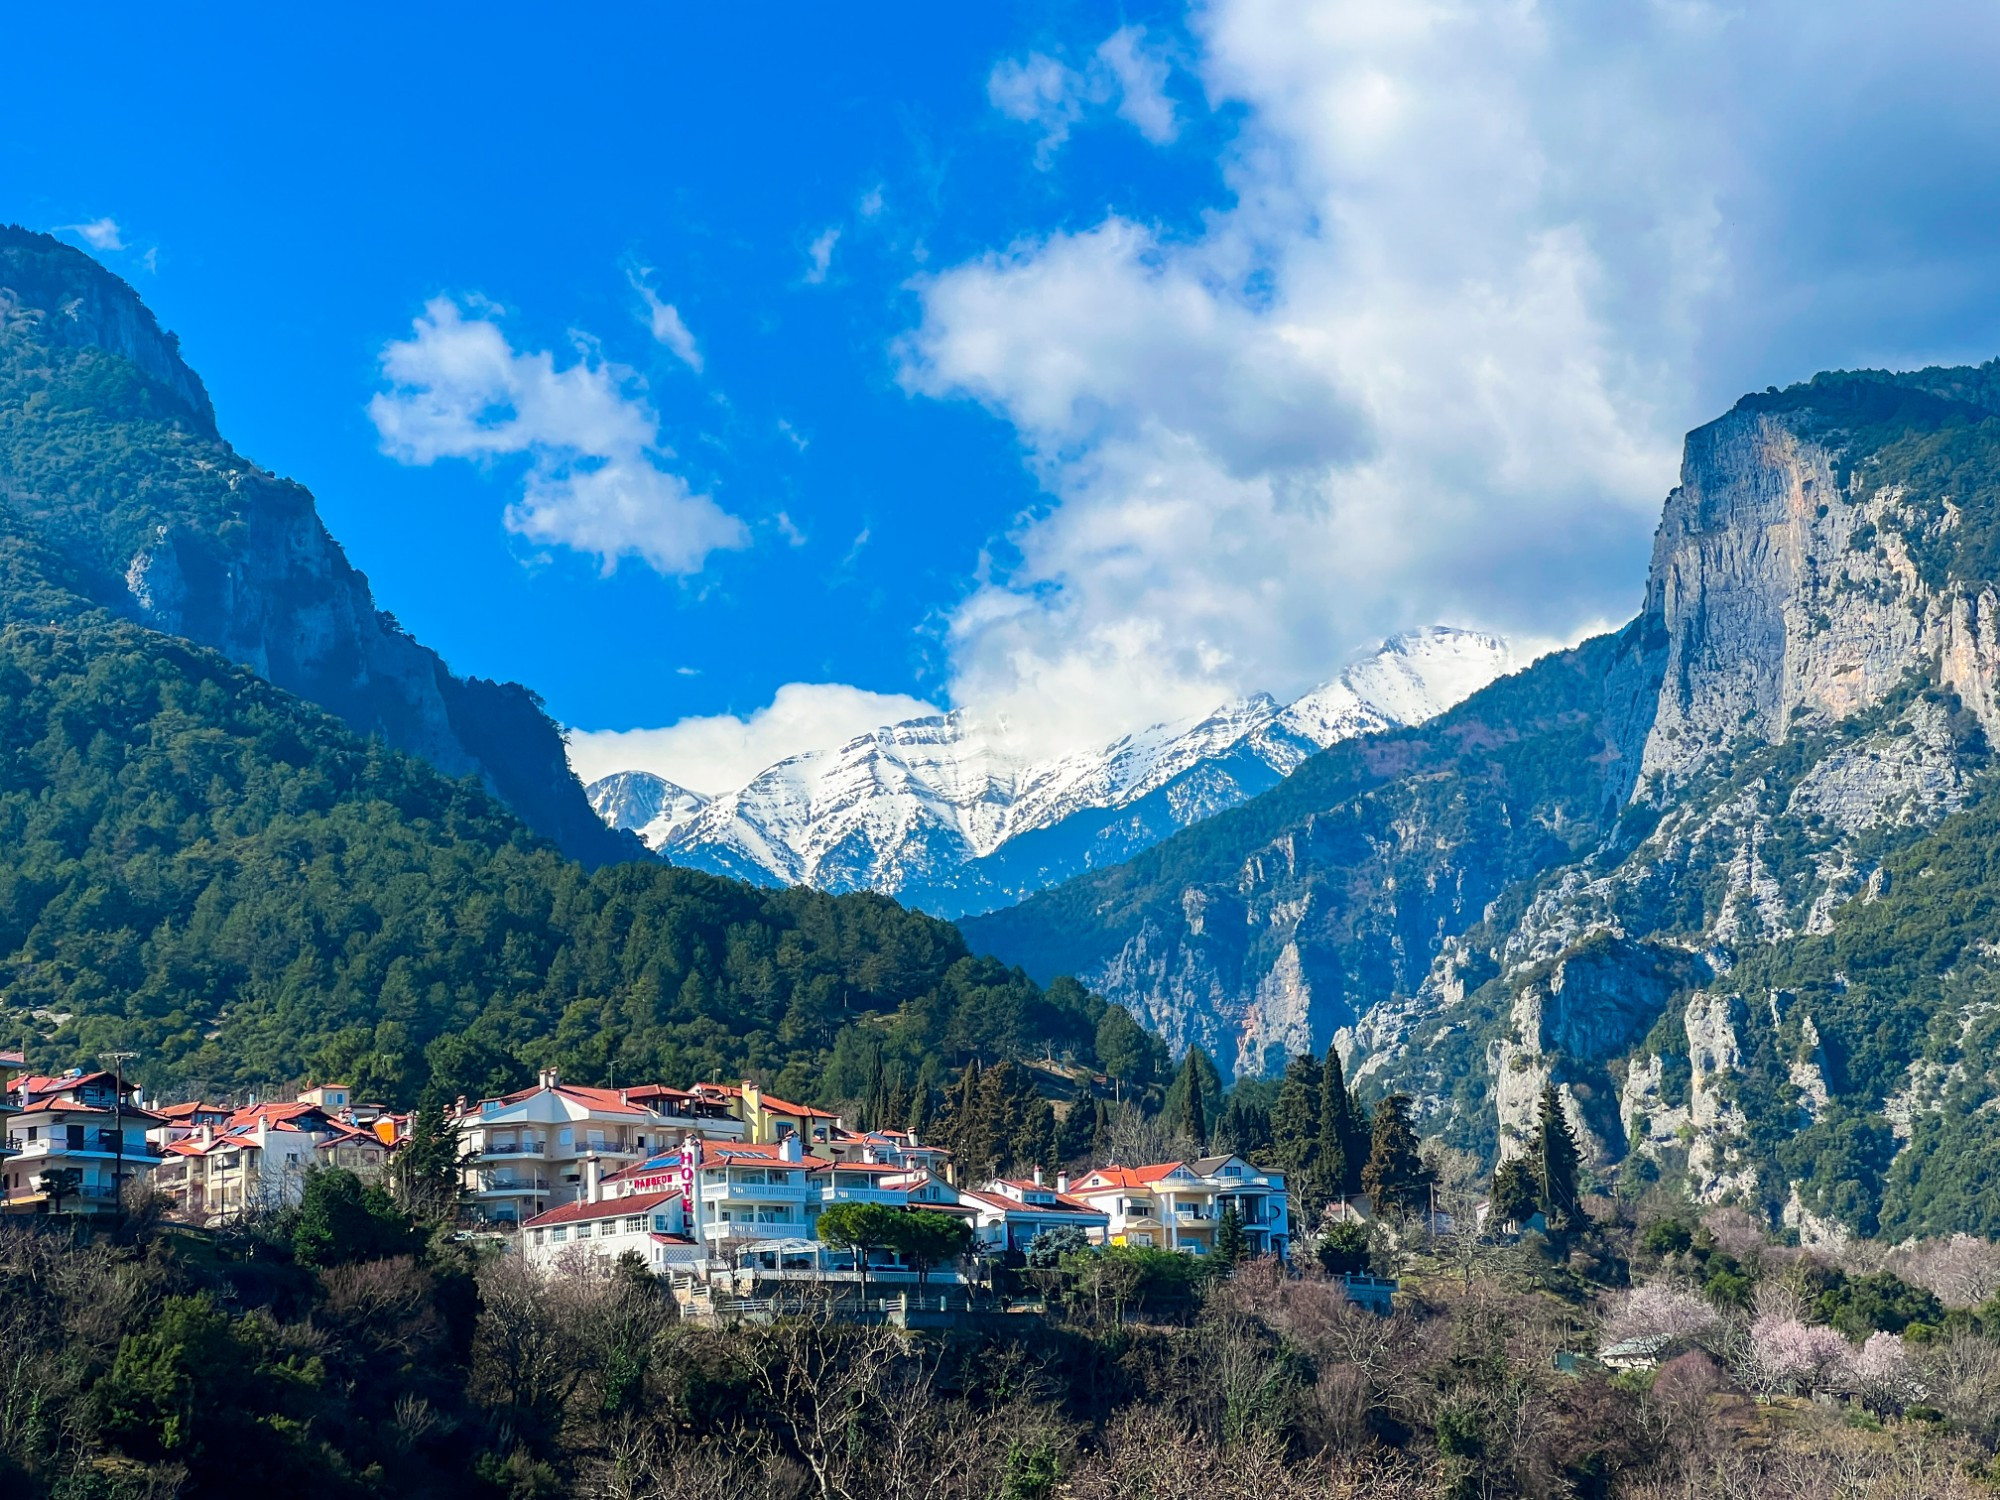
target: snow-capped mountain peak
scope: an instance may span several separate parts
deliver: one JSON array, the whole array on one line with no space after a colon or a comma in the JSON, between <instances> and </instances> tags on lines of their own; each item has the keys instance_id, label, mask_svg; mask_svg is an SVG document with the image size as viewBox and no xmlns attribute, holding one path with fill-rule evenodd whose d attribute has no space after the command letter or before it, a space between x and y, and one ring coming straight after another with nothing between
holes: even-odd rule
<instances>
[{"instance_id":1,"label":"snow-capped mountain peak","mask_svg":"<svg viewBox=\"0 0 2000 1500\"><path fill-rule=\"evenodd\" d=\"M672 861L760 882L801 883L835 891L872 888L947 916L991 908L1092 867L1125 858L1179 828L1265 790L1314 753L1338 741L1431 718L1513 667L1505 641L1472 631L1435 627L1395 637L1328 683L1285 705L1263 693L1221 705L1209 713L1136 731L1103 748L1034 762L1021 753L1003 723L983 721L963 710L880 727L834 748L804 751L768 768L738 791L708 800L649 773L627 772L591 784L590 799L609 824L633 830Z\"/></svg>"}]
</instances>

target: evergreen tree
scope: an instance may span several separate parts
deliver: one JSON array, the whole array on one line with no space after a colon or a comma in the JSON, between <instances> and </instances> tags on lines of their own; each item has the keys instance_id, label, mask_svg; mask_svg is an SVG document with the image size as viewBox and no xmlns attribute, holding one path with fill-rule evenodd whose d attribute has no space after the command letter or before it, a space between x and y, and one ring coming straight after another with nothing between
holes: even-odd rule
<instances>
[{"instance_id":1,"label":"evergreen tree","mask_svg":"<svg viewBox=\"0 0 2000 1500\"><path fill-rule=\"evenodd\" d=\"M1225 1207L1217 1228L1214 1252L1215 1261L1226 1269L1233 1267L1246 1256L1248 1247L1240 1216L1234 1205Z\"/></svg>"},{"instance_id":2,"label":"evergreen tree","mask_svg":"<svg viewBox=\"0 0 2000 1500\"><path fill-rule=\"evenodd\" d=\"M1526 1159L1517 1157L1504 1160L1498 1164L1492 1178L1489 1197L1490 1213L1493 1222L1520 1224L1533 1215L1539 1207L1539 1187L1534 1170Z\"/></svg>"},{"instance_id":3,"label":"evergreen tree","mask_svg":"<svg viewBox=\"0 0 2000 1500\"><path fill-rule=\"evenodd\" d=\"M1411 1103L1409 1096L1399 1093L1386 1097L1375 1112L1370 1153L1362 1174L1363 1188L1370 1194L1377 1214L1418 1211L1427 1207L1428 1191L1435 1177L1419 1156L1417 1139L1409 1115Z\"/></svg>"},{"instance_id":4,"label":"evergreen tree","mask_svg":"<svg viewBox=\"0 0 2000 1500\"><path fill-rule=\"evenodd\" d=\"M1301 1175L1318 1160L1318 1121L1319 1096L1322 1084L1320 1064L1309 1052L1295 1057L1288 1066L1271 1115L1273 1153L1278 1163L1288 1174Z\"/></svg>"},{"instance_id":5,"label":"evergreen tree","mask_svg":"<svg viewBox=\"0 0 2000 1500\"><path fill-rule=\"evenodd\" d=\"M1183 1087L1181 1093L1178 1126L1193 1144L1198 1154L1205 1152L1208 1138L1207 1118L1198 1078L1191 1076L1193 1059L1196 1054L1192 1052L1183 1067Z\"/></svg>"},{"instance_id":6,"label":"evergreen tree","mask_svg":"<svg viewBox=\"0 0 2000 1500\"><path fill-rule=\"evenodd\" d=\"M1559 1234L1574 1229L1580 1223L1579 1180L1580 1153L1557 1087L1552 1083L1546 1085L1541 1096L1533 1156L1540 1201L1551 1230Z\"/></svg>"},{"instance_id":7,"label":"evergreen tree","mask_svg":"<svg viewBox=\"0 0 2000 1500\"><path fill-rule=\"evenodd\" d=\"M1325 1184L1319 1171L1319 1099L1323 1081L1319 1062L1308 1052L1294 1058L1287 1069L1271 1114L1272 1156L1285 1173L1293 1202L1295 1223L1302 1233L1309 1233L1318 1223L1326 1202Z\"/></svg>"},{"instance_id":8,"label":"evergreen tree","mask_svg":"<svg viewBox=\"0 0 2000 1500\"><path fill-rule=\"evenodd\" d=\"M1358 1175L1359 1152L1351 1114L1351 1100L1344 1076L1344 1069L1337 1046L1330 1045L1322 1068L1318 1118L1319 1170L1326 1198L1331 1199L1346 1195L1350 1178Z\"/></svg>"},{"instance_id":9,"label":"evergreen tree","mask_svg":"<svg viewBox=\"0 0 2000 1500\"><path fill-rule=\"evenodd\" d=\"M462 1166L464 1158L459 1127L444 1107L422 1105L412 1116L409 1134L394 1154L391 1171L395 1200L404 1211L423 1221L448 1222L454 1220L463 1190Z\"/></svg>"}]
</instances>

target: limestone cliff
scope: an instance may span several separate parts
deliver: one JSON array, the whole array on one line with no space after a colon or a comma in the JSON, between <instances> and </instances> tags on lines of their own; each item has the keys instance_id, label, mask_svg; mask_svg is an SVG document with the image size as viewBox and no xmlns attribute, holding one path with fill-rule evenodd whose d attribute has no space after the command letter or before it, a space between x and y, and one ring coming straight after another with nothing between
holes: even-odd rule
<instances>
[{"instance_id":1,"label":"limestone cliff","mask_svg":"<svg viewBox=\"0 0 2000 1500\"><path fill-rule=\"evenodd\" d=\"M1517 1149L1544 1084L1556 1083L1596 1169L1682 1173L1701 1197L1753 1200L1774 1214L1866 1216L1861 1200L1833 1210L1806 1143L1919 1137L1954 1075L1929 1069L1913 1036L1880 1057L1879 1018L1849 1012L1843 973L1817 960L1821 1001L1768 982L1765 955L1833 941L1847 914L1885 890L1887 861L1981 795L2000 715L2000 368L1838 376L1750 399L1688 438L1680 483L1666 501L1639 616L1623 631L1538 663L1421 730L1367 741L1307 763L1287 786L1124 867L967 926L974 939L1032 967L1059 952L1071 968L1183 1044L1199 1040L1235 1068L1263 1070L1288 1051L1338 1038L1368 1086L1412 1091L1426 1128L1485 1151ZM1888 1098L1878 1080L1907 1061L1909 1082ZM1984 1000L1965 1000L1963 1026L1982 1024Z\"/></svg>"}]
</instances>

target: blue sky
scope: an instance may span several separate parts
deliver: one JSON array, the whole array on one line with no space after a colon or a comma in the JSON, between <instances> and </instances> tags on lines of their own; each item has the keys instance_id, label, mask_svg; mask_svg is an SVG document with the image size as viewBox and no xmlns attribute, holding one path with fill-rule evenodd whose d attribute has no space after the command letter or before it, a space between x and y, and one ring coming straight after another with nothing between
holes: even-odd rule
<instances>
[{"instance_id":1,"label":"blue sky","mask_svg":"<svg viewBox=\"0 0 2000 1500\"><path fill-rule=\"evenodd\" d=\"M526 681L566 725L646 734L578 739L584 770L640 762L713 792L776 756L928 702L1000 714L1053 749L1256 690L1302 691L1384 632L1446 620L1549 643L1630 614L1682 432L1742 392L1832 367L2000 354L2000 144L1996 21L1976 6L1455 5L1216 0L1201 6L591 6L559 20L534 7L204 8L199 17L113 7L88 29L47 8L9 17L10 84L0 107L0 215L87 242L177 330L243 452L306 483L384 605L461 671Z\"/></svg>"}]
</instances>

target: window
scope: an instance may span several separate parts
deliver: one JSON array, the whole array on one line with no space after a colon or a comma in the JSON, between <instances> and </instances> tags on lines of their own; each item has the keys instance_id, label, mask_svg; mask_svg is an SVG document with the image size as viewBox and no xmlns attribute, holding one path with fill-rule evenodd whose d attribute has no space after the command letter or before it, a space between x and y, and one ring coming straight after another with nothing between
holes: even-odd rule
<instances>
[{"instance_id":1,"label":"window","mask_svg":"<svg viewBox=\"0 0 2000 1500\"><path fill-rule=\"evenodd\" d=\"M657 1232L664 1234L669 1232L667 1215L656 1215L653 1221L654 1227ZM636 1232L643 1227L643 1220L628 1221Z\"/></svg>"},{"instance_id":2,"label":"window","mask_svg":"<svg viewBox=\"0 0 2000 1500\"><path fill-rule=\"evenodd\" d=\"M765 1185L770 1179L764 1170L742 1170L737 1173L737 1181L739 1185L752 1186L758 1186Z\"/></svg>"},{"instance_id":3,"label":"window","mask_svg":"<svg viewBox=\"0 0 2000 1500\"><path fill-rule=\"evenodd\" d=\"M560 1143L565 1146L570 1146L573 1142L573 1131L570 1127L565 1127L560 1130L558 1139Z\"/></svg>"},{"instance_id":4,"label":"window","mask_svg":"<svg viewBox=\"0 0 2000 1500\"><path fill-rule=\"evenodd\" d=\"M537 1228L532 1231L533 1243L537 1245L543 1244L545 1239L546 1230L542 1228Z\"/></svg>"},{"instance_id":5,"label":"window","mask_svg":"<svg viewBox=\"0 0 2000 1500\"><path fill-rule=\"evenodd\" d=\"M644 1216L632 1216L624 1219L624 1232L628 1234L635 1234L644 1232L645 1226ZM660 1216L657 1221L663 1225L665 1221L664 1216Z\"/></svg>"},{"instance_id":6,"label":"window","mask_svg":"<svg viewBox=\"0 0 2000 1500\"><path fill-rule=\"evenodd\" d=\"M791 1222L790 1210L786 1207L782 1206L759 1205L755 1211L755 1221L761 1223L786 1223Z\"/></svg>"},{"instance_id":7,"label":"window","mask_svg":"<svg viewBox=\"0 0 2000 1500\"><path fill-rule=\"evenodd\" d=\"M567 1226L558 1226L549 1231L551 1243L564 1243L568 1236Z\"/></svg>"}]
</instances>

